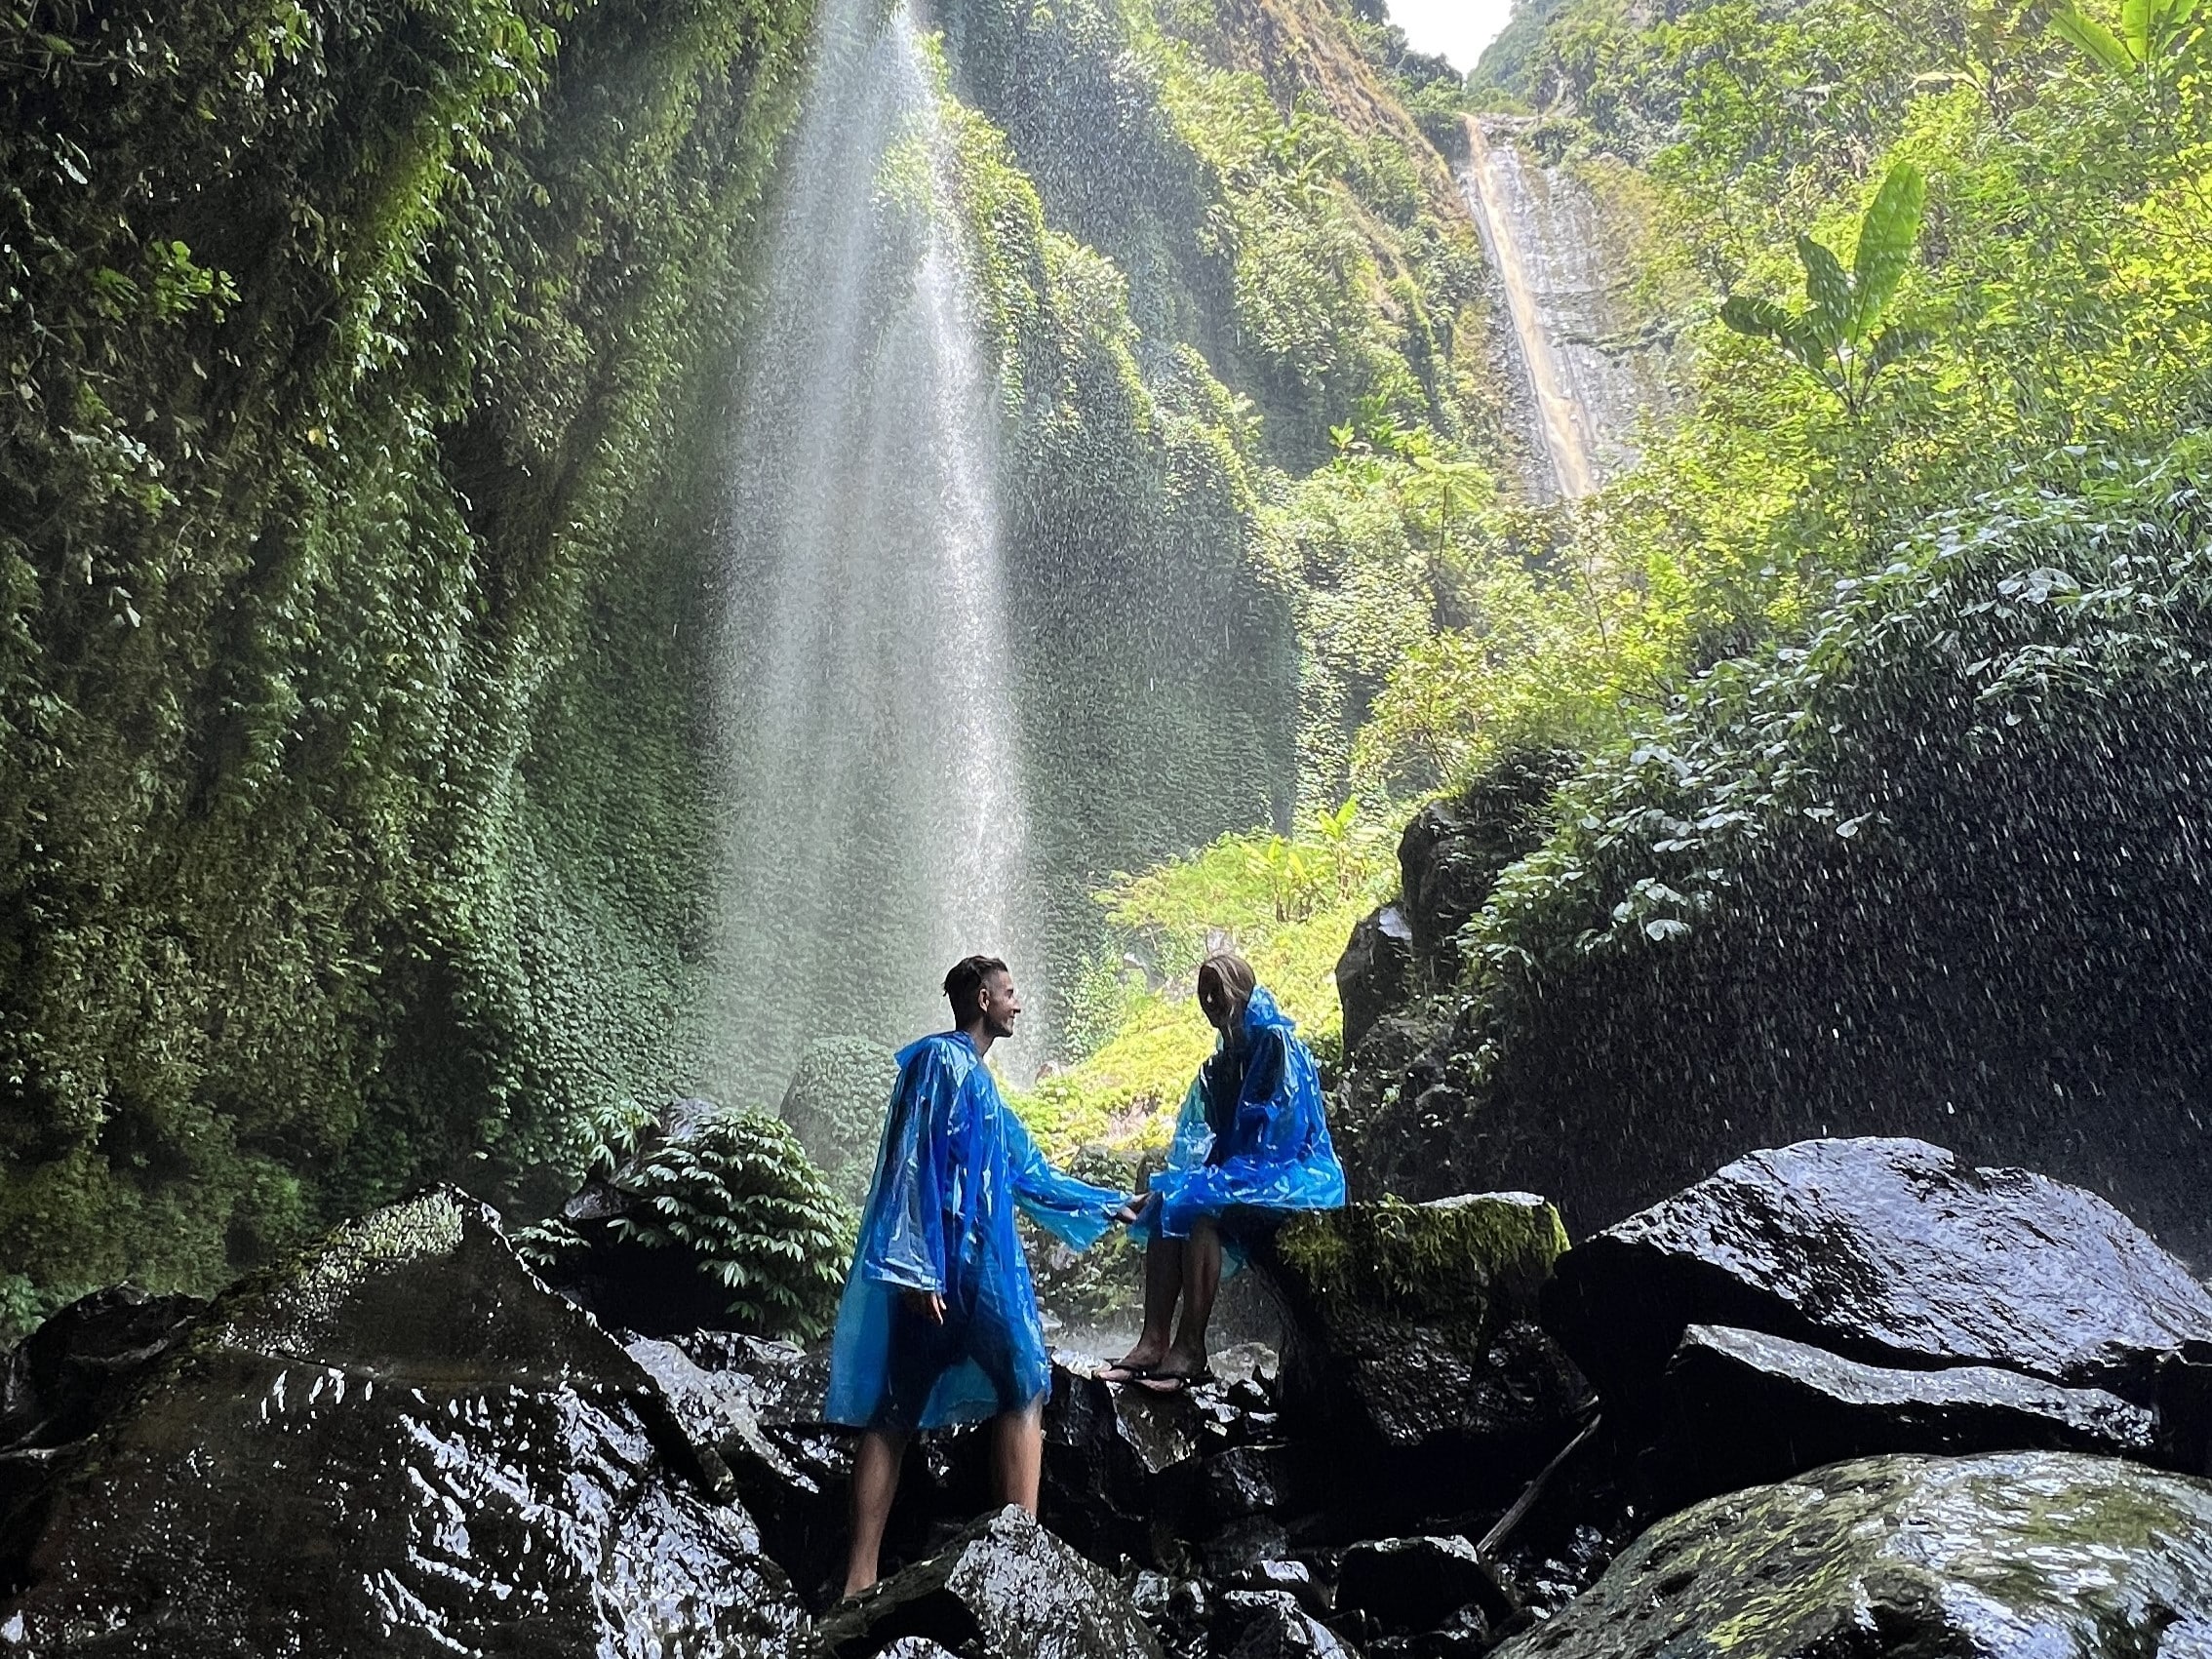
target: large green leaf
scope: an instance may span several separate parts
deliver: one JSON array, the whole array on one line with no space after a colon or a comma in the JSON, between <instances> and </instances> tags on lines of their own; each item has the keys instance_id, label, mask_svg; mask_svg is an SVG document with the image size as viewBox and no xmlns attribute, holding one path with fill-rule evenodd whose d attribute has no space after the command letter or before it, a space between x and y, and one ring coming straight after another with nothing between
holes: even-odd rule
<instances>
[{"instance_id":1,"label":"large green leaf","mask_svg":"<svg viewBox=\"0 0 2212 1659\"><path fill-rule=\"evenodd\" d=\"M1732 296L1723 302L1718 313L1723 324L1733 331L1747 336L1782 340L1788 336L1794 318L1775 301L1757 296Z\"/></svg>"},{"instance_id":2,"label":"large green leaf","mask_svg":"<svg viewBox=\"0 0 2212 1659\"><path fill-rule=\"evenodd\" d=\"M1811 328L1828 346L1847 338L1853 310L1850 281L1836 254L1804 234L1797 238L1797 253L1805 270L1805 290L1810 308L1800 323Z\"/></svg>"},{"instance_id":3,"label":"large green leaf","mask_svg":"<svg viewBox=\"0 0 2212 1659\"><path fill-rule=\"evenodd\" d=\"M1924 209L1925 179L1918 168L1906 161L1893 165L1862 219L1854 257L1853 308L1850 337L1860 341L1872 333L1897 292L1916 244Z\"/></svg>"},{"instance_id":4,"label":"large green leaf","mask_svg":"<svg viewBox=\"0 0 2212 1659\"><path fill-rule=\"evenodd\" d=\"M2061 6L2050 15L2051 28L2111 71L2124 75L2133 73L2137 61L2117 37L2104 25L2071 6Z\"/></svg>"},{"instance_id":5,"label":"large green leaf","mask_svg":"<svg viewBox=\"0 0 2212 1659\"><path fill-rule=\"evenodd\" d=\"M2124 47L2137 62L2148 63L2153 56L2153 38L2164 8L2158 0L2122 0L2119 36Z\"/></svg>"}]
</instances>

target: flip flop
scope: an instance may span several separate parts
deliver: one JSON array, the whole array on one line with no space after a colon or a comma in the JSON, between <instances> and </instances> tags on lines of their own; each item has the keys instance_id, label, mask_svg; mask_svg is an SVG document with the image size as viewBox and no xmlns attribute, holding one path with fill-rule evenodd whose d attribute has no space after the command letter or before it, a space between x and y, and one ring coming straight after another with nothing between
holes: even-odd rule
<instances>
[{"instance_id":1,"label":"flip flop","mask_svg":"<svg viewBox=\"0 0 2212 1659\"><path fill-rule=\"evenodd\" d=\"M1194 1372L1172 1371L1155 1368L1138 1380L1138 1385L1150 1392L1165 1396L1184 1392L1218 1380L1209 1367L1203 1367Z\"/></svg>"},{"instance_id":2,"label":"flip flop","mask_svg":"<svg viewBox=\"0 0 2212 1659\"><path fill-rule=\"evenodd\" d=\"M1099 1380L1112 1384L1143 1384L1154 1375L1154 1366L1117 1362L1095 1374Z\"/></svg>"}]
</instances>

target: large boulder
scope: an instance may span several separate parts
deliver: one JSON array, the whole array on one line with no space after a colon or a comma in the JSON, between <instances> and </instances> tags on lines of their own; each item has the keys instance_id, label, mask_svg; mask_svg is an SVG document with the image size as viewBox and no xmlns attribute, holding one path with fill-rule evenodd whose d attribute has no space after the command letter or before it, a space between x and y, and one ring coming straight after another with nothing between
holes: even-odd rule
<instances>
[{"instance_id":1,"label":"large boulder","mask_svg":"<svg viewBox=\"0 0 2212 1659\"><path fill-rule=\"evenodd\" d=\"M884 1126L887 1105L899 1071L892 1050L865 1038L834 1035L814 1039L803 1049L778 1110L837 1196L857 1207L866 1194Z\"/></svg>"},{"instance_id":2,"label":"large boulder","mask_svg":"<svg viewBox=\"0 0 2212 1659\"><path fill-rule=\"evenodd\" d=\"M1412 932L1402 909L1394 904L1379 908L1356 924L1333 971L1342 1011L1342 1041L1345 1053L1353 1051L1381 1017L1403 1005L1411 991Z\"/></svg>"},{"instance_id":3,"label":"large boulder","mask_svg":"<svg viewBox=\"0 0 2212 1659\"><path fill-rule=\"evenodd\" d=\"M1613 1408L1639 1409L1690 1323L1739 1326L1788 1337L1876 1365L1915 1368L1990 1364L2072 1387L2103 1388L2143 1405L2153 1402L2159 1368L2189 1341L2212 1338L2212 1295L2142 1230L2098 1196L2024 1170L1976 1168L1920 1140L1823 1139L1757 1153L1587 1241L1565 1255L1545 1293L1544 1320Z\"/></svg>"},{"instance_id":4,"label":"large boulder","mask_svg":"<svg viewBox=\"0 0 2212 1659\"><path fill-rule=\"evenodd\" d=\"M1558 1614L1494 1650L1496 1659L1658 1659L1659 1655L1726 1654L1732 1659L1868 1659L1926 1655L2065 1655L2072 1659L2197 1659L2212 1648L2212 1483L2113 1460L2049 1452L2016 1452L1956 1459L1897 1455L1839 1464L1790 1481L1716 1498L1656 1523L1614 1561L1597 1585Z\"/></svg>"},{"instance_id":5,"label":"large boulder","mask_svg":"<svg viewBox=\"0 0 2212 1659\"><path fill-rule=\"evenodd\" d=\"M1970 1453L2011 1449L2070 1450L2147 1458L2155 1452L2153 1413L2102 1390L2070 1388L1989 1366L1959 1366L1930 1371L1872 1366L1784 1338L1727 1327L1692 1325L1664 1372L1659 1481L1670 1507L1728 1490L1779 1481L1820 1465L1884 1452Z\"/></svg>"},{"instance_id":6,"label":"large boulder","mask_svg":"<svg viewBox=\"0 0 2212 1659\"><path fill-rule=\"evenodd\" d=\"M833 1609L817 1626L818 1645L833 1659L874 1659L902 1639L921 1638L980 1659L1091 1659L1106 1654L1164 1659L1160 1643L1132 1600L1112 1576L1048 1532L1023 1511L1010 1506L973 1521L941 1554L914 1565Z\"/></svg>"},{"instance_id":7,"label":"large boulder","mask_svg":"<svg viewBox=\"0 0 2212 1659\"><path fill-rule=\"evenodd\" d=\"M1462 1508L1519 1482L1563 1442L1586 1391L1579 1374L1534 1322L1540 1289L1567 1243L1556 1210L1530 1195L1492 1193L1413 1205L1392 1200L1294 1217L1253 1258L1285 1315L1281 1402L1285 1429L1330 1454L1338 1500L1371 1525L1402 1524L1442 1506Z\"/></svg>"},{"instance_id":8,"label":"large boulder","mask_svg":"<svg viewBox=\"0 0 2212 1659\"><path fill-rule=\"evenodd\" d=\"M346 1224L294 1263L227 1293L40 1496L31 1547L15 1567L20 1594L0 1613L0 1644L30 1655L492 1652L547 1654L748 1656L787 1652L804 1615L741 1506L712 1500L718 1469L682 1436L659 1390L588 1317L540 1285L510 1251L490 1209L442 1188Z\"/></svg>"}]
</instances>

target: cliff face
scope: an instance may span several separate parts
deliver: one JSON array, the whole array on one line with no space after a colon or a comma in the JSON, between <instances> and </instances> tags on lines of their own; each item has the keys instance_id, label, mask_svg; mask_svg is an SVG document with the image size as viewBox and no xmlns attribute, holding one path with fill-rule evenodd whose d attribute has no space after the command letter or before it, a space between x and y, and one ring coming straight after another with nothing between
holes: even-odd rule
<instances>
[{"instance_id":1,"label":"cliff face","mask_svg":"<svg viewBox=\"0 0 2212 1659\"><path fill-rule=\"evenodd\" d=\"M583 1109L666 1090L682 1066L674 1034L703 880L689 650L696 563L687 499L686 409L732 313L743 226L787 110L805 5L708 1L650 9L452 0L440 5L49 7L36 34L12 21L0 75L9 396L0 489L0 1247L12 1316L45 1293L123 1276L204 1287L331 1210L437 1171L513 1174L569 1144Z\"/></svg>"},{"instance_id":2,"label":"cliff face","mask_svg":"<svg viewBox=\"0 0 2212 1659\"><path fill-rule=\"evenodd\" d=\"M324 1218L437 1174L506 1196L558 1193L592 1123L690 1082L714 853L708 684L722 450L745 348L749 257L808 50L804 0L697 0L662 7L500 0L239 9L208 4L59 12L41 35L13 24L5 61L7 440L0 490L0 1245L13 1320L71 1288L123 1277L205 1288ZM1330 426L1353 416L1424 425L1480 449L1503 431L1483 356L1484 266L1447 172L1362 51L1354 20L1313 0L1167 8L951 0L937 17L962 192L1008 422L1004 491L1021 718L1062 966L1090 946L1098 880L1292 810L1303 589L1253 547L1261 500L1331 454Z\"/></svg>"}]
</instances>

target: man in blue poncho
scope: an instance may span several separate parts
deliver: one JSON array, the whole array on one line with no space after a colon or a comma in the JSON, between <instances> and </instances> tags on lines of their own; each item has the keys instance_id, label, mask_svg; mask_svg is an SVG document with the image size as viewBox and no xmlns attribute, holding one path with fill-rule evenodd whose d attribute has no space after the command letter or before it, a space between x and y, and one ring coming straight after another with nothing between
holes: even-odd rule
<instances>
[{"instance_id":1,"label":"man in blue poncho","mask_svg":"<svg viewBox=\"0 0 2212 1659\"><path fill-rule=\"evenodd\" d=\"M993 1465L1000 1500L1036 1512L1042 1458L1042 1409L1050 1372L1033 1284L1014 1225L1018 1210L1079 1249L1095 1242L1124 1208L1126 1196L1076 1181L1050 1166L1002 1097L983 1058L996 1040L1009 1036L1021 1007L1005 962L975 955L953 967L944 983L957 1030L922 1039L904 1050L835 1334L826 1417L865 1430L853 1459L851 1542L845 1592L851 1595L876 1581L881 1542L907 1440L915 1430L994 1417Z\"/></svg>"}]
</instances>

